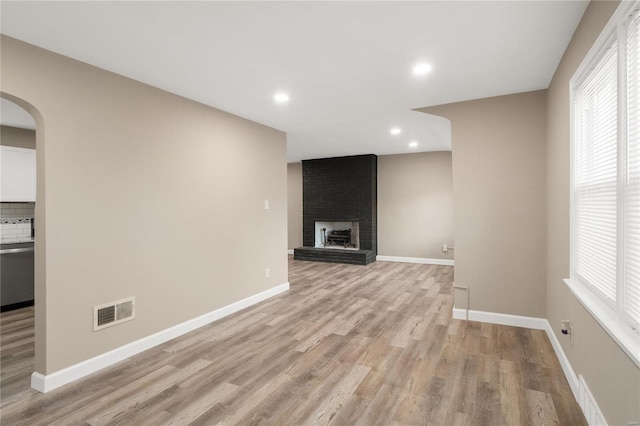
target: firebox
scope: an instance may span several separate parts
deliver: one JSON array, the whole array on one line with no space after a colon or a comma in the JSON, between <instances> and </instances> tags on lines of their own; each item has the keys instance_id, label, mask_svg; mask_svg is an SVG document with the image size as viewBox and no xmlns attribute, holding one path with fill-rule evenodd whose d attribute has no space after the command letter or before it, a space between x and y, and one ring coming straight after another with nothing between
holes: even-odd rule
<instances>
[{"instance_id":1,"label":"firebox","mask_svg":"<svg viewBox=\"0 0 640 426\"><path fill-rule=\"evenodd\" d=\"M359 237L359 222L354 220L350 221L315 221L315 247L325 248L346 249L353 249L357 250L360 248Z\"/></svg>"}]
</instances>

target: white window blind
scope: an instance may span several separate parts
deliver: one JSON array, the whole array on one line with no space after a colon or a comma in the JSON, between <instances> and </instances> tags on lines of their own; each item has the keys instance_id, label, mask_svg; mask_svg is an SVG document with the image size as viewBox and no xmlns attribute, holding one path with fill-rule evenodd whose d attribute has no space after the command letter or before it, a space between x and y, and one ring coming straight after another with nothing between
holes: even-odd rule
<instances>
[{"instance_id":1,"label":"white window blind","mask_svg":"<svg viewBox=\"0 0 640 426\"><path fill-rule=\"evenodd\" d=\"M616 303L617 253L617 230L618 144L617 49L614 42L596 65L584 82L577 88L575 101L576 123L576 143L574 149L574 188L576 245L575 262L575 271L579 280L595 289L611 304Z\"/></svg>"},{"instance_id":2,"label":"white window blind","mask_svg":"<svg viewBox=\"0 0 640 426\"><path fill-rule=\"evenodd\" d=\"M614 22L600 38L598 46L573 80L573 132L571 277L569 285L574 293L640 367L640 0L629 3L621 3Z\"/></svg>"},{"instance_id":3,"label":"white window blind","mask_svg":"<svg viewBox=\"0 0 640 426\"><path fill-rule=\"evenodd\" d=\"M633 323L640 324L640 86L640 13L636 13L630 22L627 30L626 51L627 70L626 75L627 88L626 93L626 147L624 181L624 286L623 292L625 313Z\"/></svg>"}]
</instances>

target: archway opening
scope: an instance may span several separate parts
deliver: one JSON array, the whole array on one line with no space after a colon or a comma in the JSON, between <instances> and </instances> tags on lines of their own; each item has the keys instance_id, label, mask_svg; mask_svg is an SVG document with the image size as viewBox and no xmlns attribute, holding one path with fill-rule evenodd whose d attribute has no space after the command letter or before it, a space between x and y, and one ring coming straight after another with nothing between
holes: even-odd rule
<instances>
[{"instance_id":1,"label":"archway opening","mask_svg":"<svg viewBox=\"0 0 640 426\"><path fill-rule=\"evenodd\" d=\"M33 372L45 371L45 316L46 303L45 299L44 224L44 176L40 172L44 169L42 143L42 118L37 109L24 100L3 92L0 96L1 161L0 198L0 234L2 250L1 264L2 278L0 282L2 314L2 340L8 339L7 333L15 333L21 344L9 347L20 347L22 351L10 357L3 356L3 360L10 359L2 364L2 400L10 393L29 391ZM9 327L12 321L20 327ZM3 347L2 351L11 350Z\"/></svg>"}]
</instances>

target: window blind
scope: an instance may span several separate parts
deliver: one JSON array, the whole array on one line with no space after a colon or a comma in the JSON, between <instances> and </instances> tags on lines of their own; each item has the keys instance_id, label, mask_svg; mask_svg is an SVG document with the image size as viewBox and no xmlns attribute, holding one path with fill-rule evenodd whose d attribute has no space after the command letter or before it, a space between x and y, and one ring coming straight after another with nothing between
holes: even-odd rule
<instances>
[{"instance_id":1,"label":"window blind","mask_svg":"<svg viewBox=\"0 0 640 426\"><path fill-rule=\"evenodd\" d=\"M611 304L616 304L617 252L618 125L617 47L615 43L610 45L606 53L598 62L586 80L579 85L576 91L576 140L581 141L574 146L574 187L576 248L575 259L575 271L579 280L595 289Z\"/></svg>"},{"instance_id":2,"label":"window blind","mask_svg":"<svg viewBox=\"0 0 640 426\"><path fill-rule=\"evenodd\" d=\"M624 187L624 299L624 311L636 324L640 324L640 86L640 13L636 13L629 24L627 35L627 67L626 80L627 84L626 105L626 149Z\"/></svg>"}]
</instances>

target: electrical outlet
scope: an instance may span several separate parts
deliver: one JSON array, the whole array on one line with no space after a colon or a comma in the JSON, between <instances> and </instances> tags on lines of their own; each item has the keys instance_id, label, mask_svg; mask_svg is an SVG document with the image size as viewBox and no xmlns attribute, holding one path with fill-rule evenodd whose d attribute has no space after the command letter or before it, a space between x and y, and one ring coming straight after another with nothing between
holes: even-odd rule
<instances>
[{"instance_id":1,"label":"electrical outlet","mask_svg":"<svg viewBox=\"0 0 640 426\"><path fill-rule=\"evenodd\" d=\"M267 210L269 209L269 200L264 200L264 209Z\"/></svg>"},{"instance_id":2,"label":"electrical outlet","mask_svg":"<svg viewBox=\"0 0 640 426\"><path fill-rule=\"evenodd\" d=\"M267 268L265 270L265 278L269 278L270 276L270 270L271 269Z\"/></svg>"},{"instance_id":3,"label":"electrical outlet","mask_svg":"<svg viewBox=\"0 0 640 426\"><path fill-rule=\"evenodd\" d=\"M448 246L447 244L443 244L442 246L442 250L443 252L447 252L448 250Z\"/></svg>"}]
</instances>

